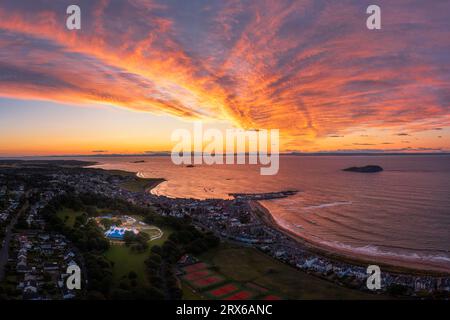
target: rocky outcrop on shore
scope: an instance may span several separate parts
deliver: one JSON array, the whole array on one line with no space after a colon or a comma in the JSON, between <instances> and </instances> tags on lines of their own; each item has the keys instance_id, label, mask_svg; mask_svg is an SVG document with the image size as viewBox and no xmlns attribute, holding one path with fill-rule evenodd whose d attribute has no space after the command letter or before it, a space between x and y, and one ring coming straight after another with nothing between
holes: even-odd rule
<instances>
[{"instance_id":1,"label":"rocky outcrop on shore","mask_svg":"<svg viewBox=\"0 0 450 320\"><path fill-rule=\"evenodd\" d=\"M230 195L236 199L245 200L266 200L283 198L294 195L299 192L297 191L299 190L286 190L277 192L259 193L229 193L229 197Z\"/></svg>"}]
</instances>

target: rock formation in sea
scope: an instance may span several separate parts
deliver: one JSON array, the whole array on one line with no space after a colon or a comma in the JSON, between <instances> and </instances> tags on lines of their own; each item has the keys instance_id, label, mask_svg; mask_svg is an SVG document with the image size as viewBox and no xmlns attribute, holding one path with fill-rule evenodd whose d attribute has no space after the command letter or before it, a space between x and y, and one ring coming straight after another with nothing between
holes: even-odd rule
<instances>
[{"instance_id":1,"label":"rock formation in sea","mask_svg":"<svg viewBox=\"0 0 450 320\"><path fill-rule=\"evenodd\" d=\"M355 172L364 173L373 173L383 171L383 168L377 165L366 165L368 166L356 167L350 167L342 170L345 171Z\"/></svg>"}]
</instances>

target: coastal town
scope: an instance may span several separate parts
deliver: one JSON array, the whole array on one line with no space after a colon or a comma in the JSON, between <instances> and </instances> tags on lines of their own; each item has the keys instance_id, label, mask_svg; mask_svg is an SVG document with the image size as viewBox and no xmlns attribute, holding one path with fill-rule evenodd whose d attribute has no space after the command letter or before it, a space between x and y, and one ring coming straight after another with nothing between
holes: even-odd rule
<instances>
[{"instance_id":1,"label":"coastal town","mask_svg":"<svg viewBox=\"0 0 450 320\"><path fill-rule=\"evenodd\" d=\"M89 163L66 163L62 161L60 165L38 164L16 168L6 163L0 167L0 220L2 243L0 262L0 282L7 282L14 285L14 291L6 294L23 299L74 299L83 293L67 289L65 281L68 276L67 269L70 265L77 265L84 269L83 257L79 254L78 250L64 235L46 231L46 222L40 212L53 198L66 193L87 193L105 196L109 198L121 199L138 207L153 208L158 215L182 219L188 217L197 229L214 233L222 241L255 248L271 257L300 270L343 286L369 292L366 285L367 278L366 265L347 262L343 259L331 258L299 242L270 223L269 218L257 201L287 197L298 192L294 190L284 190L263 194L233 194L231 199L200 199L172 198L151 194L149 190L131 191L123 187L127 182L139 179L133 174L122 174L105 170L80 167ZM389 272L381 272L381 289L373 293L415 297L437 297L449 298L450 290L450 275L441 274L413 274Z\"/></svg>"},{"instance_id":2,"label":"coastal town","mask_svg":"<svg viewBox=\"0 0 450 320\"><path fill-rule=\"evenodd\" d=\"M0 211L2 243L0 254L0 281L13 283L17 286L13 292L8 292L11 296L29 300L71 299L76 298L78 293L72 290L67 290L66 279L69 275L66 271L69 266L76 265L82 265L82 260L76 249L64 235L45 231L45 222L39 211L54 197L64 192L60 187L47 189L35 188L25 190L27 181L21 179L24 183L19 183L15 180L4 179L0 174L0 181L2 185L1 197L3 205ZM5 209L4 203L8 204Z\"/></svg>"}]
</instances>

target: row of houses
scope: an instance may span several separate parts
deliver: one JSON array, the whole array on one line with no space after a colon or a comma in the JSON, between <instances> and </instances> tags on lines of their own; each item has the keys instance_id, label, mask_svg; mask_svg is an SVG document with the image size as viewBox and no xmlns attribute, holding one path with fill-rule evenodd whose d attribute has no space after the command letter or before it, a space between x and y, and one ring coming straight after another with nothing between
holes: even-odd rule
<instances>
[{"instance_id":1,"label":"row of houses","mask_svg":"<svg viewBox=\"0 0 450 320\"><path fill-rule=\"evenodd\" d=\"M255 215L247 199L233 199L229 200L217 199L200 200L194 199L174 199L141 192L132 192L122 189L120 185L126 177L118 178L111 182L106 174L94 174L93 176L87 175L76 175L68 177L60 176L55 176L55 180L62 184L65 180L79 192L91 192L105 195L109 197L118 197L138 205L145 206L151 205L157 208L159 213L177 217L190 216L197 226L211 230L222 237L257 247L277 259L290 264L300 269L342 284L364 289L367 276L366 271L363 267L329 259L313 253L279 231L268 225ZM428 292L441 291L450 292L450 279L441 277L421 277L383 272L383 291L395 284L407 287L412 293L422 291Z\"/></svg>"},{"instance_id":2,"label":"row of houses","mask_svg":"<svg viewBox=\"0 0 450 320\"><path fill-rule=\"evenodd\" d=\"M0 198L2 201L2 206L0 206L0 224L9 221L11 216L17 209L20 203L20 199L21 199L24 193L24 187L25 186L21 185L16 188L12 190L7 188L5 185L0 188Z\"/></svg>"},{"instance_id":3,"label":"row of houses","mask_svg":"<svg viewBox=\"0 0 450 320\"><path fill-rule=\"evenodd\" d=\"M42 231L27 231L29 232L16 234L14 244L11 249L13 258L9 260L15 268L15 276L17 280L17 288L21 293L23 299L30 300L71 299L76 297L76 292L67 289L66 283L65 279L70 275L66 272L68 267L74 265L78 265L76 252L71 248L70 242L63 235L46 233Z\"/></svg>"}]
</instances>

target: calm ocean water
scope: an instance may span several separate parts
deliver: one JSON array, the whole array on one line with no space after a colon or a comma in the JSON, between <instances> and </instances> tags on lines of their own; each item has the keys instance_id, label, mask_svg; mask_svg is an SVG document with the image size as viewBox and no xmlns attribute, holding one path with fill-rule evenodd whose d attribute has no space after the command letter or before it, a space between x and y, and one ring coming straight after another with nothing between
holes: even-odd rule
<instances>
[{"instance_id":1,"label":"calm ocean water","mask_svg":"<svg viewBox=\"0 0 450 320\"><path fill-rule=\"evenodd\" d=\"M258 166L241 165L199 166L191 168L172 165L169 157L140 157L94 158L106 169L120 169L137 172L144 177L162 177L169 180L159 186L152 192L173 197L226 198L230 192L263 192L296 189L301 192L289 198L262 202L271 212L277 222L300 236L323 246L355 255L371 257L384 261L400 260L411 265L433 264L450 270L450 156L283 156L280 160L280 172L275 176L260 176ZM342 168L368 164L379 164L386 170L373 174L342 172ZM144 164L131 162L145 159Z\"/></svg>"}]
</instances>

